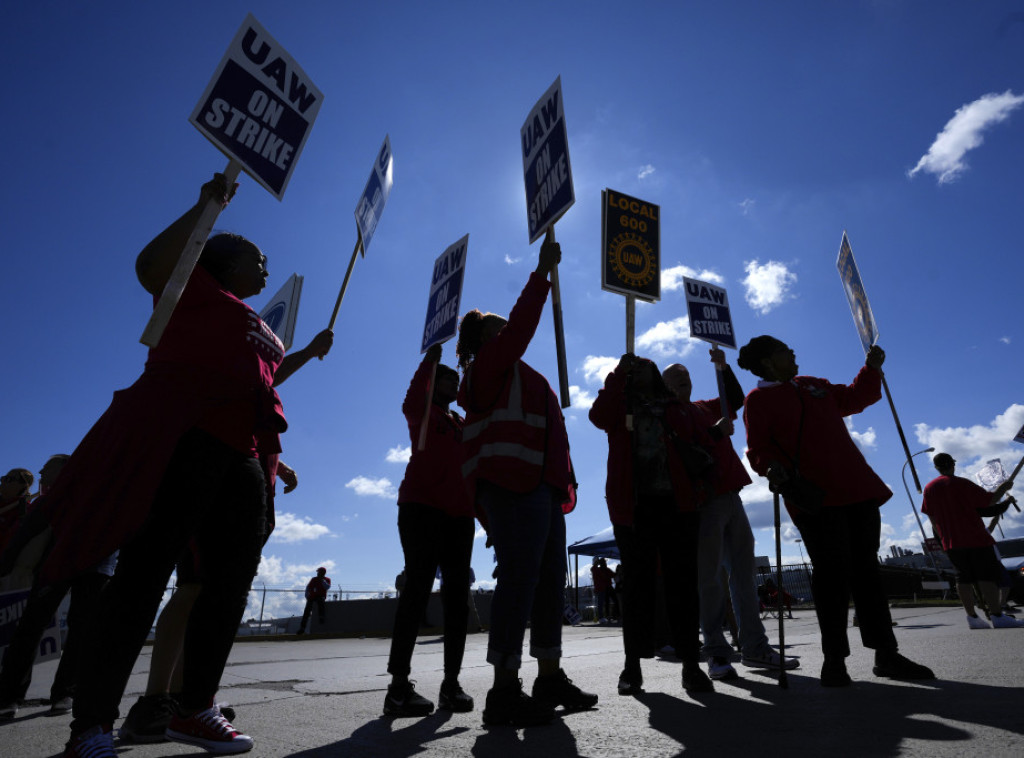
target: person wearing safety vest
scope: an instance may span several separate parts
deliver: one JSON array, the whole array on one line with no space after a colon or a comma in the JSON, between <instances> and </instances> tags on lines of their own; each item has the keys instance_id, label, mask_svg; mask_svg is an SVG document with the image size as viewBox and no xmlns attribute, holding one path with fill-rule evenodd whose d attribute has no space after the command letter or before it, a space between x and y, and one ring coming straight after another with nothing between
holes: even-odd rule
<instances>
[{"instance_id":1,"label":"person wearing safety vest","mask_svg":"<svg viewBox=\"0 0 1024 758\"><path fill-rule=\"evenodd\" d=\"M566 572L565 514L574 508L575 495L567 435L558 400L545 378L521 360L536 330L550 286L547 278L560 259L560 248L549 233L540 250L538 264L507 319L473 309L462 318L456 350L464 373L457 403L468 412L463 435L465 462L462 469L472 501L496 551L497 583L492 604L487 660L494 666L494 685L487 695L483 718L485 724L529 725L549 722L559 704L568 711L592 708L599 698L576 687L560 668L562 618ZM530 654L538 660L538 674L530 697L523 691L519 673L525 629L529 620L531 631Z\"/></svg>"}]
</instances>

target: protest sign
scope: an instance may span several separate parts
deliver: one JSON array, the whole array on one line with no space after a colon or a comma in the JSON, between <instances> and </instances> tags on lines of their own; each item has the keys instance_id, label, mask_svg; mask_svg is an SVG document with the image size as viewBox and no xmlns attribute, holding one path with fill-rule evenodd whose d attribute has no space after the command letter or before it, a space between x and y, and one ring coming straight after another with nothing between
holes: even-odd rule
<instances>
[{"instance_id":1,"label":"protest sign","mask_svg":"<svg viewBox=\"0 0 1024 758\"><path fill-rule=\"evenodd\" d=\"M431 345L442 343L455 336L458 330L458 318L469 236L468 234L449 247L435 260L429 294L426 318L421 343L421 352L425 352Z\"/></svg>"},{"instance_id":2,"label":"protest sign","mask_svg":"<svg viewBox=\"0 0 1024 758\"><path fill-rule=\"evenodd\" d=\"M856 264L845 230L844 230L837 262L837 266L855 323L865 353L876 343L879 335L858 268Z\"/></svg>"},{"instance_id":3,"label":"protest sign","mask_svg":"<svg viewBox=\"0 0 1024 758\"><path fill-rule=\"evenodd\" d=\"M261 318L283 343L286 351L290 349L293 342L299 304L304 278L295 272L285 283L273 297L259 314Z\"/></svg>"},{"instance_id":4,"label":"protest sign","mask_svg":"<svg viewBox=\"0 0 1024 758\"><path fill-rule=\"evenodd\" d=\"M737 348L726 289L713 284L684 277L683 282L689 317L691 336L714 344Z\"/></svg>"},{"instance_id":5,"label":"protest sign","mask_svg":"<svg viewBox=\"0 0 1024 758\"><path fill-rule=\"evenodd\" d=\"M602 289L652 302L660 301L660 206L611 190L607 189L602 192Z\"/></svg>"},{"instance_id":6,"label":"protest sign","mask_svg":"<svg viewBox=\"0 0 1024 758\"><path fill-rule=\"evenodd\" d=\"M559 76L530 112L521 128L522 151L528 216L529 244L533 243L574 204L575 198L568 149L567 133L562 100L560 78Z\"/></svg>"},{"instance_id":7,"label":"protest sign","mask_svg":"<svg viewBox=\"0 0 1024 758\"><path fill-rule=\"evenodd\" d=\"M192 124L230 158L240 163L247 173L280 200L283 194L321 106L323 96L303 70L250 13L236 34L190 118Z\"/></svg>"},{"instance_id":8,"label":"protest sign","mask_svg":"<svg viewBox=\"0 0 1024 758\"><path fill-rule=\"evenodd\" d=\"M393 186L393 158L388 134L384 142L378 154L369 178L355 210L355 216L361 241L362 250L364 257Z\"/></svg>"}]
</instances>

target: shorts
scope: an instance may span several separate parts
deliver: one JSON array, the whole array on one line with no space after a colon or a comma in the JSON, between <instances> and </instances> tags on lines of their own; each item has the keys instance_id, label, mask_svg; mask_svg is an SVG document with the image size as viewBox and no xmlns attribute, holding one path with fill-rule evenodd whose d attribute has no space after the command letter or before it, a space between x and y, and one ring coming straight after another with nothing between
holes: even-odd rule
<instances>
[{"instance_id":1,"label":"shorts","mask_svg":"<svg viewBox=\"0 0 1024 758\"><path fill-rule=\"evenodd\" d=\"M999 584L1004 568L996 556L994 549L990 546L984 547L950 549L946 551L948 557L958 572L958 582L965 584L982 581Z\"/></svg>"}]
</instances>

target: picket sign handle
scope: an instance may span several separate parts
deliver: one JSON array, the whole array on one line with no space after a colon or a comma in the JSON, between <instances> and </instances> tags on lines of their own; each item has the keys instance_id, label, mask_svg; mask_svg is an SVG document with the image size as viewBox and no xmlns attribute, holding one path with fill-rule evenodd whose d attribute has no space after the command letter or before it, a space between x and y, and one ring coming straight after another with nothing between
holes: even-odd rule
<instances>
[{"instance_id":1,"label":"picket sign handle","mask_svg":"<svg viewBox=\"0 0 1024 758\"><path fill-rule=\"evenodd\" d=\"M716 362L715 364L717 384L719 392L720 414L722 418L730 419L731 411L727 394L724 375L724 369L723 365ZM720 349L719 343L712 343L712 350Z\"/></svg>"},{"instance_id":2,"label":"picket sign handle","mask_svg":"<svg viewBox=\"0 0 1024 758\"><path fill-rule=\"evenodd\" d=\"M626 352L630 354L634 354L635 342L635 316L636 300L635 295L627 294L626 297Z\"/></svg>"},{"instance_id":3,"label":"picket sign handle","mask_svg":"<svg viewBox=\"0 0 1024 758\"><path fill-rule=\"evenodd\" d=\"M355 246L346 272L329 322L328 329L333 330L340 307L346 291L358 255L362 247L361 233L357 231L357 241Z\"/></svg>"},{"instance_id":4,"label":"picket sign handle","mask_svg":"<svg viewBox=\"0 0 1024 758\"><path fill-rule=\"evenodd\" d=\"M139 341L152 349L158 345L164 331L199 259L206 242L222 209L221 198L210 198L207 203L165 286L143 333ZM230 191L243 166L236 161L230 160L223 173Z\"/></svg>"},{"instance_id":5,"label":"picket sign handle","mask_svg":"<svg viewBox=\"0 0 1024 758\"><path fill-rule=\"evenodd\" d=\"M1017 465L1011 474L1008 480L1012 483L1016 477L1024 466L1024 456L1021 460Z\"/></svg>"},{"instance_id":6,"label":"picket sign handle","mask_svg":"<svg viewBox=\"0 0 1024 758\"><path fill-rule=\"evenodd\" d=\"M552 297L552 310L553 314L559 379L560 404L563 409L571 405L568 378L560 290L557 264L550 270L550 277ZM551 242L555 242L554 223L547 228L548 237Z\"/></svg>"},{"instance_id":7,"label":"picket sign handle","mask_svg":"<svg viewBox=\"0 0 1024 758\"><path fill-rule=\"evenodd\" d=\"M890 407L897 429L912 475L917 492L922 494L922 486L915 467L911 453L890 392L884 372L882 372L882 385Z\"/></svg>"},{"instance_id":8,"label":"picket sign handle","mask_svg":"<svg viewBox=\"0 0 1024 758\"><path fill-rule=\"evenodd\" d=\"M426 389L426 402L424 415L420 425L420 429L417 447L418 452L425 449L428 428L433 396L433 388L436 376L438 362L433 362L430 377Z\"/></svg>"}]
</instances>

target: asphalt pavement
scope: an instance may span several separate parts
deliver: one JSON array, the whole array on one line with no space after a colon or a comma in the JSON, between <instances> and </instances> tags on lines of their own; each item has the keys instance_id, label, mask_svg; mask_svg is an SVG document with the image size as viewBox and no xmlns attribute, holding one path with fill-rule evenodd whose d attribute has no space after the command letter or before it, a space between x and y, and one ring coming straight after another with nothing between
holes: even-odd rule
<instances>
[{"instance_id":1,"label":"asphalt pavement","mask_svg":"<svg viewBox=\"0 0 1024 758\"><path fill-rule=\"evenodd\" d=\"M601 696L597 709L562 716L549 725L522 729L482 727L481 712L492 674L485 660L486 634L469 635L461 684L477 700L474 712L407 719L382 718L389 639L305 638L239 642L233 649L218 698L237 709L236 726L256 739L252 756L307 758L447 756L497 758L564 756L902 756L955 757L1024 756L1024 629L970 630L961 608L915 607L893 609L901 652L937 672L935 681L912 683L879 679L872 674L872 653L861 646L857 630L851 627L850 688L822 688L818 680L822 659L817 625L812 611L798 611L786 624L787 654L799 657L801 666L788 674L788 687L780 688L777 675L733 662L741 678L715 684L715 692L691 696L680 688L681 664L671 656L643 662L644 693L636 697L619 696L615 687L622 664L621 628L612 626L565 627L563 668L578 685ZM0 724L0 758L34 758L61 755L71 716L48 717L45 703L56 662L37 665L27 704L13 721ZM443 675L441 639L434 636L420 638L412 663L418 691L434 701ZM118 745L121 758L208 755L185 745ZM144 690L152 648L146 647L139 659L121 705L123 714ZM522 672L527 691L536 675L536 665L528 658ZM768 620L769 636L777 642L777 620Z\"/></svg>"}]
</instances>

